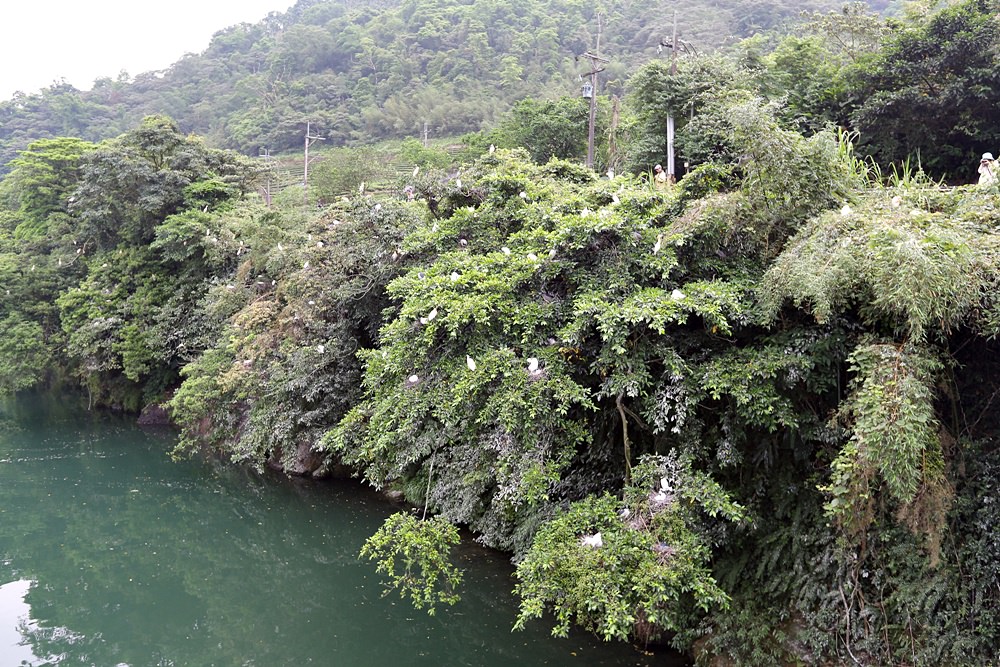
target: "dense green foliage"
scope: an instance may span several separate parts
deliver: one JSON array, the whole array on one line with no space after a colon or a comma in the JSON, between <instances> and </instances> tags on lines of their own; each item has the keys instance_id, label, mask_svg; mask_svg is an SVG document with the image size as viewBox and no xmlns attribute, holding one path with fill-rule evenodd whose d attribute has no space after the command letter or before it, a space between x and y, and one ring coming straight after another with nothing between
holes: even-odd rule
<instances>
[{"instance_id":1,"label":"dense green foliage","mask_svg":"<svg viewBox=\"0 0 1000 667\"><path fill-rule=\"evenodd\" d=\"M374 3L351 0L301 0L284 13L273 13L256 24L240 24L219 31L203 53L186 55L164 71L97 79L91 91L78 91L65 82L0 103L0 166L34 139L75 135L91 141L117 136L149 114L168 114L187 132L198 132L215 146L256 154L260 146L276 152L301 148L306 121L332 145L364 143L387 137L419 137L426 127L433 136L451 136L488 127L515 103L529 96L544 97L579 93L578 77L589 70L574 58L597 47L612 60L602 78L602 88L620 95L633 68L658 57L657 47L672 34L673 12L638 0L618 0L598 5L567 0L384 0ZM734 0L722 6L705 0L691 0L678 7L681 37L705 53L728 41L798 20L799 12L837 9L837 0Z\"/></svg>"},{"instance_id":2,"label":"dense green foliage","mask_svg":"<svg viewBox=\"0 0 1000 667\"><path fill-rule=\"evenodd\" d=\"M408 513L398 513L391 516L379 530L365 543L360 556L379 561L377 569L390 577L392 587L400 590L401 595L408 596L415 607L419 609L427 608L429 614L434 615L437 603L454 604L460 599L455 590L461 583L462 573L448 558L450 549L460 541L459 532L455 526L440 516L421 521Z\"/></svg>"},{"instance_id":3,"label":"dense green foliage","mask_svg":"<svg viewBox=\"0 0 1000 667\"><path fill-rule=\"evenodd\" d=\"M397 150L415 169L395 177L372 148L365 165L330 159L313 185L276 192L270 205L251 194L271 173L233 154L209 149L160 115L101 145L56 138L32 143L0 185L0 272L9 293L1 301L0 392L76 379L98 403L129 407L165 402L182 433L178 453L207 446L234 459L319 476L345 466L375 486L396 489L431 513L430 520L399 513L365 547L392 584L421 607L452 602L460 574L446 558L461 525L518 560L519 626L552 612L557 635L577 623L609 639L668 640L710 662L715 655L742 663L985 664L995 657L1000 552L993 536L998 422L991 408L996 392L1000 241L996 186L945 188L904 164L885 183L865 147L883 140L829 128L828 121L865 109L853 83L889 66L894 48L937 40L953 22L981 36L991 4L967 1L910 22L883 23L856 8L814 18L807 35L743 43L738 57L692 56L640 68L626 85L631 94L607 129L602 177L579 165L579 100L521 101L498 127L469 139L483 154L456 167L450 154L410 141ZM675 187L660 189L647 182L645 168L663 155L665 114L677 113L678 149L690 167ZM936 167L964 161L974 146L956 141ZM978 59L955 74L977 76ZM428 45L449 34L427 32Z\"/></svg>"}]
</instances>

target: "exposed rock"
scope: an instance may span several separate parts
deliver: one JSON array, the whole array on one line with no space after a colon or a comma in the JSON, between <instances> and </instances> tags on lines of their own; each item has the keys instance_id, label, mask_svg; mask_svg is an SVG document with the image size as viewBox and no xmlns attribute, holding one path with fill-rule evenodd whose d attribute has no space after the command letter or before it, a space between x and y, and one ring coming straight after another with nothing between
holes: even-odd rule
<instances>
[{"instance_id":1,"label":"exposed rock","mask_svg":"<svg viewBox=\"0 0 1000 667\"><path fill-rule=\"evenodd\" d=\"M163 405L154 403L144 407L139 416L137 422L140 425L171 425L172 423L170 416L167 410Z\"/></svg>"},{"instance_id":2,"label":"exposed rock","mask_svg":"<svg viewBox=\"0 0 1000 667\"><path fill-rule=\"evenodd\" d=\"M312 476L324 468L324 457L321 453L314 451L310 442L300 441L297 446L294 455L290 457L286 456L282 450L277 450L268 462L267 466L294 476ZM316 476L324 476L323 472Z\"/></svg>"}]
</instances>

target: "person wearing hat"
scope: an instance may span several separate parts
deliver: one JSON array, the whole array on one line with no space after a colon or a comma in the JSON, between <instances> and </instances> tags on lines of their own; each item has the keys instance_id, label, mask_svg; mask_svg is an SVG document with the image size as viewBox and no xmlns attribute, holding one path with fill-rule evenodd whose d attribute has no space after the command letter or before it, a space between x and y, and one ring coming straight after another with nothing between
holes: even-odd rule
<instances>
[{"instance_id":1,"label":"person wearing hat","mask_svg":"<svg viewBox=\"0 0 1000 667\"><path fill-rule=\"evenodd\" d=\"M979 178L978 185L992 185L998 182L998 163L993 157L992 153L988 152L983 154L978 168Z\"/></svg>"},{"instance_id":2,"label":"person wearing hat","mask_svg":"<svg viewBox=\"0 0 1000 667\"><path fill-rule=\"evenodd\" d=\"M654 184L657 189L663 189L667 187L669 183L667 173L665 172L660 164L656 164L654 168Z\"/></svg>"}]
</instances>

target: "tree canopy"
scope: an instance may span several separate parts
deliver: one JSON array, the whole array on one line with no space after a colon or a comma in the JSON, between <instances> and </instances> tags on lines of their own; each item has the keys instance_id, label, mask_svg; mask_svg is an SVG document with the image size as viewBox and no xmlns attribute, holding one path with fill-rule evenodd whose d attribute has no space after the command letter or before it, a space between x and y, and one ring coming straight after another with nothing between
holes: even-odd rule
<instances>
[{"instance_id":1,"label":"tree canopy","mask_svg":"<svg viewBox=\"0 0 1000 667\"><path fill-rule=\"evenodd\" d=\"M47 137L29 145L0 184L0 393L42 386L79 386L94 404L132 409L165 404L180 432L177 455L209 448L237 461L317 477L346 471L402 494L425 512L393 516L362 550L395 588L422 607L443 613L461 592L461 572L449 558L461 525L517 561L518 626L551 620L556 635L577 624L608 639L669 642L700 657L738 664L988 665L1000 640L1000 548L996 545L997 432L1000 243L997 186L945 185L905 160L883 172L875 147L891 145L863 129L867 103L856 84L900 63L888 56L905 45L985 30L993 5L970 0L906 22L880 22L858 10L813 18L808 34L744 42L735 56L687 54L674 71L660 62L646 64L628 82L617 122L610 99L600 174L579 165L578 99L524 100L494 129L467 139L483 151L467 162L412 142L398 149L416 164L398 174L385 166L328 162L325 182L256 195L268 173L260 162L213 148L161 114L101 143ZM427 49L450 43L453 15L413 2L395 6L401 20L422 19L413 43ZM689 164L676 186L657 188L644 169L665 151L664 113L677 114L677 151ZM326 23L374 9L297 4L301 17ZM958 95L954 82L986 75L978 53L937 80ZM920 166L944 170L965 161L974 144L959 144ZM393 73L372 49L369 84ZM950 123L958 138L963 120L941 114L911 123ZM316 30L301 32L303 42L325 48L326 37ZM234 53L248 43L228 31ZM519 17L517 4L494 8ZM481 66L470 53L461 68Z\"/></svg>"}]
</instances>

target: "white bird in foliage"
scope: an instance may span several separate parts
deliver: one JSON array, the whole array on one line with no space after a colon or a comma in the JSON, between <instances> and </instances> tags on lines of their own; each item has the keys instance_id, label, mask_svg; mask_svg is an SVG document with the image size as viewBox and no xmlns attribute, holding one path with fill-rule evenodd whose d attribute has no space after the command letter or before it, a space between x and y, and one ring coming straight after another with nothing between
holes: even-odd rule
<instances>
[{"instance_id":1,"label":"white bird in foliage","mask_svg":"<svg viewBox=\"0 0 1000 667\"><path fill-rule=\"evenodd\" d=\"M419 383L420 379L418 375L412 374L407 378L406 382L406 386L411 387Z\"/></svg>"},{"instance_id":2,"label":"white bird in foliage","mask_svg":"<svg viewBox=\"0 0 1000 667\"><path fill-rule=\"evenodd\" d=\"M850 215L853 211L849 205L845 204L840 211L840 212L842 216L846 216Z\"/></svg>"},{"instance_id":3,"label":"white bird in foliage","mask_svg":"<svg viewBox=\"0 0 1000 667\"><path fill-rule=\"evenodd\" d=\"M375 204L374 210L376 213L381 211L382 206L380 205L382 204L379 203Z\"/></svg>"},{"instance_id":4,"label":"white bird in foliage","mask_svg":"<svg viewBox=\"0 0 1000 667\"><path fill-rule=\"evenodd\" d=\"M537 261L538 257L533 253L527 253L527 258L532 261Z\"/></svg>"},{"instance_id":5,"label":"white bird in foliage","mask_svg":"<svg viewBox=\"0 0 1000 667\"><path fill-rule=\"evenodd\" d=\"M520 193L519 191L519 196L522 200L526 200L528 197L526 191L521 191Z\"/></svg>"},{"instance_id":6,"label":"white bird in foliage","mask_svg":"<svg viewBox=\"0 0 1000 667\"><path fill-rule=\"evenodd\" d=\"M612 193L612 201L615 205L620 203L620 200L617 194Z\"/></svg>"},{"instance_id":7,"label":"white bird in foliage","mask_svg":"<svg viewBox=\"0 0 1000 667\"><path fill-rule=\"evenodd\" d=\"M365 183L363 182L361 182L359 186L358 190L360 194L363 194L365 190Z\"/></svg>"},{"instance_id":8,"label":"white bird in foliage","mask_svg":"<svg viewBox=\"0 0 1000 667\"><path fill-rule=\"evenodd\" d=\"M323 344L319 344L318 346L317 344L317 352L322 355L325 351L325 347Z\"/></svg>"},{"instance_id":9,"label":"white bird in foliage","mask_svg":"<svg viewBox=\"0 0 1000 667\"><path fill-rule=\"evenodd\" d=\"M509 255L511 254L511 250L509 247L505 246L501 248L501 252L505 255Z\"/></svg>"},{"instance_id":10,"label":"white bird in foliage","mask_svg":"<svg viewBox=\"0 0 1000 667\"><path fill-rule=\"evenodd\" d=\"M437 316L438 312L438 310L435 306L428 314L425 318L427 322L433 321Z\"/></svg>"},{"instance_id":11,"label":"white bird in foliage","mask_svg":"<svg viewBox=\"0 0 1000 667\"><path fill-rule=\"evenodd\" d=\"M467 366L470 371L475 371L477 367L475 360L471 356L467 355L466 360Z\"/></svg>"},{"instance_id":12,"label":"white bird in foliage","mask_svg":"<svg viewBox=\"0 0 1000 667\"><path fill-rule=\"evenodd\" d=\"M415 179L419 173L420 168L418 164L416 167L415 165L412 175Z\"/></svg>"},{"instance_id":13,"label":"white bird in foliage","mask_svg":"<svg viewBox=\"0 0 1000 667\"><path fill-rule=\"evenodd\" d=\"M450 275L451 282L455 282L459 280L460 276L461 275L457 272L453 271Z\"/></svg>"},{"instance_id":14,"label":"white bird in foliage","mask_svg":"<svg viewBox=\"0 0 1000 667\"><path fill-rule=\"evenodd\" d=\"M583 546L594 548L599 548L603 546L602 534L598 532L592 535L585 535L581 537L580 541Z\"/></svg>"},{"instance_id":15,"label":"white bird in foliage","mask_svg":"<svg viewBox=\"0 0 1000 667\"><path fill-rule=\"evenodd\" d=\"M491 154L495 153L496 148L494 144L491 144L489 148L489 153Z\"/></svg>"},{"instance_id":16,"label":"white bird in foliage","mask_svg":"<svg viewBox=\"0 0 1000 667\"><path fill-rule=\"evenodd\" d=\"M303 265L303 269L308 269L310 265L309 261L305 261Z\"/></svg>"},{"instance_id":17,"label":"white bird in foliage","mask_svg":"<svg viewBox=\"0 0 1000 667\"><path fill-rule=\"evenodd\" d=\"M671 294L671 298L674 300L681 300L685 298L685 294L679 289L674 289Z\"/></svg>"},{"instance_id":18,"label":"white bird in foliage","mask_svg":"<svg viewBox=\"0 0 1000 667\"><path fill-rule=\"evenodd\" d=\"M539 362L538 358L532 357L528 359L528 364L527 368L529 372L534 373L538 371L539 367Z\"/></svg>"},{"instance_id":19,"label":"white bird in foliage","mask_svg":"<svg viewBox=\"0 0 1000 667\"><path fill-rule=\"evenodd\" d=\"M660 250L662 246L662 234L657 237L657 239L652 249L653 255L657 254Z\"/></svg>"},{"instance_id":20,"label":"white bird in foliage","mask_svg":"<svg viewBox=\"0 0 1000 667\"><path fill-rule=\"evenodd\" d=\"M891 203L891 204L893 208L898 208L901 204L901 200L902 202L901 196L897 195L892 198Z\"/></svg>"}]
</instances>

